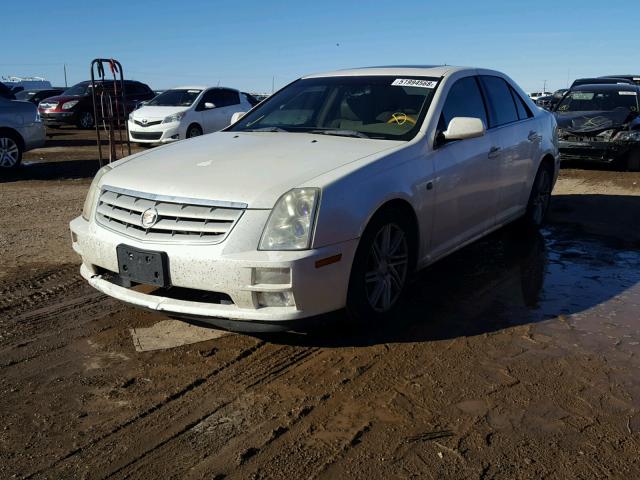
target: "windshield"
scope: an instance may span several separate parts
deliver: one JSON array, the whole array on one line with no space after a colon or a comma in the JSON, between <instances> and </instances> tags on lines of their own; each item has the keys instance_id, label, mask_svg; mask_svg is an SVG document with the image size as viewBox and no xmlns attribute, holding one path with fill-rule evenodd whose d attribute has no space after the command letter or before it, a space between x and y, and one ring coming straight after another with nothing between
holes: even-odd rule
<instances>
[{"instance_id":1,"label":"windshield","mask_svg":"<svg viewBox=\"0 0 640 480\"><path fill-rule=\"evenodd\" d=\"M64 91L63 95L68 96L80 96L85 95L88 91L90 84L89 82L84 82L75 85Z\"/></svg>"},{"instance_id":2,"label":"windshield","mask_svg":"<svg viewBox=\"0 0 640 480\"><path fill-rule=\"evenodd\" d=\"M24 90L15 94L16 99L19 100L25 101L30 99L35 96L37 92Z\"/></svg>"},{"instance_id":3,"label":"windshield","mask_svg":"<svg viewBox=\"0 0 640 480\"><path fill-rule=\"evenodd\" d=\"M569 92L559 105L557 111L562 112L605 111L610 111L621 108L634 112L638 112L638 92L631 91L605 90L607 91L575 91Z\"/></svg>"},{"instance_id":4,"label":"windshield","mask_svg":"<svg viewBox=\"0 0 640 480\"><path fill-rule=\"evenodd\" d=\"M168 90L160 94L146 104L150 106L191 106L202 91L197 89L175 89L171 90Z\"/></svg>"},{"instance_id":5,"label":"windshield","mask_svg":"<svg viewBox=\"0 0 640 480\"><path fill-rule=\"evenodd\" d=\"M228 130L233 131L275 131L302 132L381 139L406 140L413 138L419 130L438 83L438 79L421 77L402 78L387 76L350 76L300 79L266 100Z\"/></svg>"}]
</instances>

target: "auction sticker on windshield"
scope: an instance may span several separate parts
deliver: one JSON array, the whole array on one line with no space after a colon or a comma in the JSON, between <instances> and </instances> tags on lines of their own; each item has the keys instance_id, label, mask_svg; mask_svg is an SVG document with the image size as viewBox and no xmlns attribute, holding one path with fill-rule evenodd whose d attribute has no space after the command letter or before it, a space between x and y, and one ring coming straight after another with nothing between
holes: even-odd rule
<instances>
[{"instance_id":1,"label":"auction sticker on windshield","mask_svg":"<svg viewBox=\"0 0 640 480\"><path fill-rule=\"evenodd\" d=\"M409 86L423 88L434 89L438 83L435 81L424 80L414 79L406 79L398 78L393 81L391 85L394 86Z\"/></svg>"}]
</instances>

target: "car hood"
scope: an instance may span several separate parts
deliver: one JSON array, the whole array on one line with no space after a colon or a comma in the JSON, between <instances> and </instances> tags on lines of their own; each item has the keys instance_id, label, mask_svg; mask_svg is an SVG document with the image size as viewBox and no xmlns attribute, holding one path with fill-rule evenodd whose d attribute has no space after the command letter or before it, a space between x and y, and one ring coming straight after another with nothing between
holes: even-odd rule
<instances>
[{"instance_id":1,"label":"car hood","mask_svg":"<svg viewBox=\"0 0 640 480\"><path fill-rule=\"evenodd\" d=\"M272 208L277 200L284 192L299 186L323 186L305 183L320 175L346 164L406 144L400 141L378 140L299 133L277 132L219 132L178 142L121 160L114 165L114 169L102 177L101 184L141 192L171 196L244 203L251 208Z\"/></svg>"},{"instance_id":2,"label":"car hood","mask_svg":"<svg viewBox=\"0 0 640 480\"><path fill-rule=\"evenodd\" d=\"M58 96L47 97L47 98L42 101L46 101L48 103L52 103L56 102L59 103L63 103L67 101L81 99L79 98L83 98L83 96L58 95Z\"/></svg>"},{"instance_id":3,"label":"car hood","mask_svg":"<svg viewBox=\"0 0 640 480\"><path fill-rule=\"evenodd\" d=\"M163 119L167 116L171 115L188 110L190 107L178 106L143 106L138 109L134 110L132 113L133 118L138 119Z\"/></svg>"},{"instance_id":4,"label":"car hood","mask_svg":"<svg viewBox=\"0 0 640 480\"><path fill-rule=\"evenodd\" d=\"M597 134L607 130L626 128L627 124L633 119L633 115L629 110L623 109L618 109L611 111L579 112L570 112L566 113L560 112L556 112L556 117L559 129L573 133L590 134Z\"/></svg>"}]
</instances>

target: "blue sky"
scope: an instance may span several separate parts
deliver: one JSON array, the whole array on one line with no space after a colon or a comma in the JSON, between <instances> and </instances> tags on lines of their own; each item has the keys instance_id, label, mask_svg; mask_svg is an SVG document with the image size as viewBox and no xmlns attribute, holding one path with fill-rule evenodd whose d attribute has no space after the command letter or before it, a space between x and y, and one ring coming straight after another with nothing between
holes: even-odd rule
<instances>
[{"instance_id":1,"label":"blue sky","mask_svg":"<svg viewBox=\"0 0 640 480\"><path fill-rule=\"evenodd\" d=\"M610 74L640 73L640 53L637 21L640 15L632 0L579 0L525 2L521 0L393 1L247 1L243 2L114 0L101 1L4 1L0 34L0 75L40 75L59 85L64 83L63 64L67 64L69 85L87 79L90 59L100 56L119 58L128 77L142 81L157 89L186 84L220 84L251 91L271 91L273 77L277 88L306 73L358 66L394 64L448 64L481 66L501 70L513 77L527 91L542 89L545 79L550 90L565 87L569 78Z\"/></svg>"}]
</instances>

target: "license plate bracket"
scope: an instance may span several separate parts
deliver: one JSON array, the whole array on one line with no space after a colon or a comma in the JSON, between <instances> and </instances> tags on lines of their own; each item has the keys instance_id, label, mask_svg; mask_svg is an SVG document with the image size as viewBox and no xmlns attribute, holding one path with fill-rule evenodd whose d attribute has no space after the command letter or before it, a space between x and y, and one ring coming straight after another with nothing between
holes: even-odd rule
<instances>
[{"instance_id":1,"label":"license plate bracket","mask_svg":"<svg viewBox=\"0 0 640 480\"><path fill-rule=\"evenodd\" d=\"M123 244L119 244L116 248L119 272L121 277L132 282L152 285L160 287L170 287L168 267L168 258L165 252L152 251L140 249Z\"/></svg>"}]
</instances>

